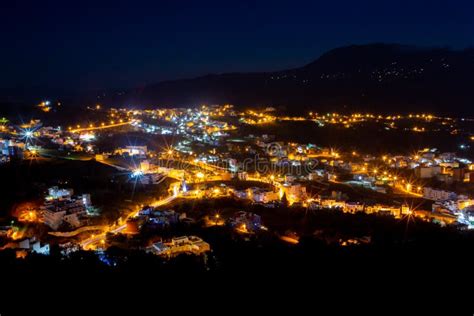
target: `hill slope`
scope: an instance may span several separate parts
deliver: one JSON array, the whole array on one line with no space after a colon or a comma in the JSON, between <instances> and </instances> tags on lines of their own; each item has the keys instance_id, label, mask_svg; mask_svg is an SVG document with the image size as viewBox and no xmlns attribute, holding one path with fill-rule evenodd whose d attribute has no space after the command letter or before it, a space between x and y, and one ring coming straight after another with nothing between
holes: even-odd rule
<instances>
[{"instance_id":1,"label":"hill slope","mask_svg":"<svg viewBox=\"0 0 474 316\"><path fill-rule=\"evenodd\" d=\"M334 49L304 67L268 73L233 73L208 75L192 79L167 81L137 89L131 90L120 96L104 100L116 105L134 104L148 106L188 106L202 104L230 103L239 106L249 106L268 105L283 107L293 112L299 112L314 109L325 111L335 110L392 112L403 111L429 111L438 113L465 114L470 115L474 114L474 95L473 91L474 67L474 49L459 51L442 48L421 48L391 44L372 44L368 45L356 45Z\"/></svg>"}]
</instances>

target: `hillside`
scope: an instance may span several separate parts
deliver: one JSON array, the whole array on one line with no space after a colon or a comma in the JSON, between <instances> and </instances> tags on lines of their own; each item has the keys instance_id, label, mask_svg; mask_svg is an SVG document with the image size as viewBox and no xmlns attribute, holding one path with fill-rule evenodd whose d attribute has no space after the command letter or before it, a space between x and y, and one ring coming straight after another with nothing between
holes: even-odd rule
<instances>
[{"instance_id":1,"label":"hillside","mask_svg":"<svg viewBox=\"0 0 474 316\"><path fill-rule=\"evenodd\" d=\"M439 113L474 114L474 95L472 91L472 79L474 75L474 49L458 51L442 48L421 48L390 44L371 44L369 45L356 45L334 49L324 54L313 62L300 68L266 73L237 73L213 74L191 79L165 81L138 89L133 89L120 96L106 98L104 101L111 104L134 104L146 106L187 106L200 104L229 103L239 106L249 106L268 105L283 107L292 112L306 111L307 109L360 111L371 110L382 112L411 111L431 111Z\"/></svg>"}]
</instances>

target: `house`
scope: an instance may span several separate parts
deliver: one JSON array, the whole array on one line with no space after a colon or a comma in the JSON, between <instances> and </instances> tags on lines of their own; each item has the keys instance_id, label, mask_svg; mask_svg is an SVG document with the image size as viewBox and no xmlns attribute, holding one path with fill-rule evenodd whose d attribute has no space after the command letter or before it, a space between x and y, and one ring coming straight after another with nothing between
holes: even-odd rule
<instances>
[{"instance_id":1,"label":"house","mask_svg":"<svg viewBox=\"0 0 474 316\"><path fill-rule=\"evenodd\" d=\"M420 166L415 169L415 176L419 178L425 179L426 178L431 178L436 176L440 174L441 172L442 171L440 166Z\"/></svg>"},{"instance_id":2,"label":"house","mask_svg":"<svg viewBox=\"0 0 474 316\"><path fill-rule=\"evenodd\" d=\"M230 226L247 232L253 232L262 229L262 221L260 216L256 214L248 212L243 211L239 211L232 216L229 220L228 219Z\"/></svg>"},{"instance_id":3,"label":"house","mask_svg":"<svg viewBox=\"0 0 474 316\"><path fill-rule=\"evenodd\" d=\"M282 193L286 194L286 196L290 204L304 200L306 197L306 187L298 183L294 184L290 184L286 183L281 188Z\"/></svg>"},{"instance_id":4,"label":"house","mask_svg":"<svg viewBox=\"0 0 474 316\"><path fill-rule=\"evenodd\" d=\"M456 199L457 197L456 193L443 190L434 189L429 187L424 187L423 190L423 197L430 200L436 200L434 201Z\"/></svg>"},{"instance_id":5,"label":"house","mask_svg":"<svg viewBox=\"0 0 474 316\"><path fill-rule=\"evenodd\" d=\"M182 236L173 238L168 242L158 242L149 247L148 251L157 255L171 257L184 253L190 253L195 255L199 255L211 250L210 245L197 236Z\"/></svg>"},{"instance_id":6,"label":"house","mask_svg":"<svg viewBox=\"0 0 474 316\"><path fill-rule=\"evenodd\" d=\"M28 238L23 240L18 243L18 248L21 249L29 251L33 253L35 253L45 255L49 255L50 253L50 248L49 244L47 244L41 245L40 241L39 241L34 238Z\"/></svg>"},{"instance_id":7,"label":"house","mask_svg":"<svg viewBox=\"0 0 474 316\"><path fill-rule=\"evenodd\" d=\"M40 220L45 224L54 230L57 230L61 224L66 223L73 228L76 228L82 226L87 216L87 211L91 206L90 194L85 194L77 196L72 196L73 190L71 189L58 189L57 187L53 187L48 190L49 194L40 208Z\"/></svg>"}]
</instances>

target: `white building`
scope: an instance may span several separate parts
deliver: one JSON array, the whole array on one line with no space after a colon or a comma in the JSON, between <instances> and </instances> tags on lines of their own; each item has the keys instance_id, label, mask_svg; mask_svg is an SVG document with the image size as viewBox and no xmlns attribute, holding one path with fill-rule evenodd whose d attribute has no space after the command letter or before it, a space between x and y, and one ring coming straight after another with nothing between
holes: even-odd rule
<instances>
[{"instance_id":1,"label":"white building","mask_svg":"<svg viewBox=\"0 0 474 316\"><path fill-rule=\"evenodd\" d=\"M263 203L267 203L279 200L279 193L271 190L266 190L255 188L251 188L254 189L249 195L252 199L253 201Z\"/></svg>"},{"instance_id":2,"label":"white building","mask_svg":"<svg viewBox=\"0 0 474 316\"><path fill-rule=\"evenodd\" d=\"M126 154L127 154L130 156L134 156L145 157L147 154L147 146L126 146L125 148L121 148L116 150L116 153L121 155Z\"/></svg>"},{"instance_id":3,"label":"white building","mask_svg":"<svg viewBox=\"0 0 474 316\"><path fill-rule=\"evenodd\" d=\"M49 190L50 195L46 198L44 203L40 208L42 222L54 230L58 229L63 222L68 223L71 227L75 228L83 225L82 220L87 214L87 208L91 207L90 194L84 194L76 197L72 197L72 189L63 189L59 190L56 186Z\"/></svg>"},{"instance_id":4,"label":"white building","mask_svg":"<svg viewBox=\"0 0 474 316\"><path fill-rule=\"evenodd\" d=\"M415 169L415 173L418 178L423 178L421 179L427 178L431 178L436 176L440 174L441 172L441 167L439 166L433 166L427 167L421 166Z\"/></svg>"},{"instance_id":5,"label":"white building","mask_svg":"<svg viewBox=\"0 0 474 316\"><path fill-rule=\"evenodd\" d=\"M443 190L434 189L429 187L424 187L423 190L423 197L427 199L436 201L457 199L457 197L456 193Z\"/></svg>"},{"instance_id":6,"label":"white building","mask_svg":"<svg viewBox=\"0 0 474 316\"><path fill-rule=\"evenodd\" d=\"M40 241L33 239L28 239L28 238L23 240L18 243L18 248L22 249L29 250L32 252L39 254L48 255L50 254L50 248L49 244L44 244L42 247Z\"/></svg>"},{"instance_id":7,"label":"white building","mask_svg":"<svg viewBox=\"0 0 474 316\"><path fill-rule=\"evenodd\" d=\"M239 172L237 175L239 180L246 181L248 178L248 173L246 172Z\"/></svg>"},{"instance_id":8,"label":"white building","mask_svg":"<svg viewBox=\"0 0 474 316\"><path fill-rule=\"evenodd\" d=\"M47 199L51 199L70 198L73 194L73 190L71 189L60 189L56 186L54 186L48 189L49 197L48 195Z\"/></svg>"},{"instance_id":9,"label":"white building","mask_svg":"<svg viewBox=\"0 0 474 316\"><path fill-rule=\"evenodd\" d=\"M282 187L282 193L286 194L286 197L290 203L291 204L297 202L299 202L305 199L306 199L306 187L298 183L294 184L284 184Z\"/></svg>"},{"instance_id":10,"label":"white building","mask_svg":"<svg viewBox=\"0 0 474 316\"><path fill-rule=\"evenodd\" d=\"M200 238L195 236L183 236L174 238L169 242L165 243L159 242L154 244L150 249L150 251L158 255L167 256L174 256L183 253L191 253L197 255L199 255L205 252L210 251L210 245L204 241Z\"/></svg>"}]
</instances>

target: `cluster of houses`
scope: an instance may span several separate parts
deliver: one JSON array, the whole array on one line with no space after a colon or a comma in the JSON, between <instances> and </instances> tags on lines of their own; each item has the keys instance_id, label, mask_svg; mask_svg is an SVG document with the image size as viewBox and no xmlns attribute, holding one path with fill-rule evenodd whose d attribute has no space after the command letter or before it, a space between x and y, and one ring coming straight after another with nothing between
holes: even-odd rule
<instances>
[{"instance_id":1,"label":"cluster of houses","mask_svg":"<svg viewBox=\"0 0 474 316\"><path fill-rule=\"evenodd\" d=\"M181 236L179 237L175 237L167 241L160 241L155 243L151 246L146 249L149 252L161 256L169 257L173 257L184 253L188 253L196 255L200 255L211 250L210 245L199 237L195 236Z\"/></svg>"},{"instance_id":2,"label":"cluster of houses","mask_svg":"<svg viewBox=\"0 0 474 316\"><path fill-rule=\"evenodd\" d=\"M464 195L459 195L454 192L426 187L423 190L423 198L434 201L432 205L432 213L445 214L446 217L451 217L459 223L467 226L468 230L474 228L474 200Z\"/></svg>"},{"instance_id":3,"label":"cluster of houses","mask_svg":"<svg viewBox=\"0 0 474 316\"><path fill-rule=\"evenodd\" d=\"M57 187L51 187L48 191L48 195L45 199L43 204L40 208L40 221L54 230L55 230L64 225L74 229L82 226L86 224L89 218L88 213L92 208L91 200L89 194L73 195L73 189L61 189Z\"/></svg>"}]
</instances>

